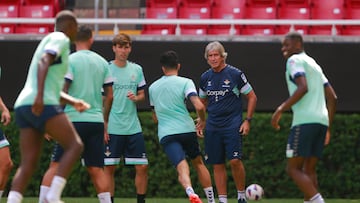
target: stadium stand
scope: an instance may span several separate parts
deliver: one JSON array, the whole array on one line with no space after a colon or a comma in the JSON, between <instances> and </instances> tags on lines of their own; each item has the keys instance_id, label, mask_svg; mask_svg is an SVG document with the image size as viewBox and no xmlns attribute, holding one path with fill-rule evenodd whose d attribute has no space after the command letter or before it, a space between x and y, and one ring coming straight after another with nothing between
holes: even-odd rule
<instances>
[{"instance_id":1,"label":"stadium stand","mask_svg":"<svg viewBox=\"0 0 360 203\"><path fill-rule=\"evenodd\" d=\"M245 17L246 5L246 0L230 0L226 1L218 0L214 0L212 5L211 8L211 18L214 19L242 19ZM208 30L208 34L219 35L236 35L240 34L241 26L236 26L232 27L229 25L210 25Z\"/></svg>"},{"instance_id":2,"label":"stadium stand","mask_svg":"<svg viewBox=\"0 0 360 203\"><path fill-rule=\"evenodd\" d=\"M1 1L0 2L0 18L7 18L14 17L18 17L19 10L20 4L20 0L3 0ZM0 34L9 34L14 33L15 27L17 25L13 24L1 24L0 22Z\"/></svg>"},{"instance_id":3,"label":"stadium stand","mask_svg":"<svg viewBox=\"0 0 360 203\"><path fill-rule=\"evenodd\" d=\"M146 18L163 19L176 19L178 16L178 0L148 0L146 4ZM147 34L164 35L175 34L176 25L170 25L164 24L166 25L144 25L142 30L142 34Z\"/></svg>"},{"instance_id":4,"label":"stadium stand","mask_svg":"<svg viewBox=\"0 0 360 203\"><path fill-rule=\"evenodd\" d=\"M210 14L211 6L211 0L181 0L179 4L179 11L178 18L187 19L209 19L211 18ZM205 35L207 34L208 26L206 25L180 25L181 34L188 35Z\"/></svg>"},{"instance_id":5,"label":"stadium stand","mask_svg":"<svg viewBox=\"0 0 360 203\"><path fill-rule=\"evenodd\" d=\"M275 0L248 0L246 6L245 18L248 19L276 19L277 17L277 1ZM273 35L275 32L275 25L246 25L242 30L241 34L248 35Z\"/></svg>"},{"instance_id":6,"label":"stadium stand","mask_svg":"<svg viewBox=\"0 0 360 203\"><path fill-rule=\"evenodd\" d=\"M345 19L360 19L360 0L345 0ZM360 35L360 25L356 26L344 26L342 31L342 35Z\"/></svg>"},{"instance_id":7,"label":"stadium stand","mask_svg":"<svg viewBox=\"0 0 360 203\"><path fill-rule=\"evenodd\" d=\"M280 19L310 19L310 5L309 0L279 0L278 9L278 14L277 18ZM283 25L281 26L276 26L276 29L275 34L284 34L288 32L290 30L294 30L299 32L303 34L308 34L308 32L309 26L305 25L297 25L292 28L290 25Z\"/></svg>"},{"instance_id":8,"label":"stadium stand","mask_svg":"<svg viewBox=\"0 0 360 203\"><path fill-rule=\"evenodd\" d=\"M344 12L345 8L344 4L344 0L327 0L325 4L324 1L318 0L311 0L311 5L310 9L311 15L311 19L344 19ZM336 26L336 30L331 26L311 26L310 29L309 33L313 35L328 35L341 34L342 28L342 26Z\"/></svg>"}]
</instances>

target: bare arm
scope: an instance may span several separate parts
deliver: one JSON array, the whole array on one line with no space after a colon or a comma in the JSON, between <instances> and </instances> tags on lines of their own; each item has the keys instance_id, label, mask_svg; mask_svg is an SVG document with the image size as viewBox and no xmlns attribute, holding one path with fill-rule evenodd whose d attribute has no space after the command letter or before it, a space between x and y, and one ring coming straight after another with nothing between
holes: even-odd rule
<instances>
[{"instance_id":1,"label":"bare arm","mask_svg":"<svg viewBox=\"0 0 360 203\"><path fill-rule=\"evenodd\" d=\"M201 137L203 136L203 129L205 128L206 116L206 108L202 101L201 100L198 96L192 96L191 95L190 100L194 106L195 107L198 118L195 120L197 121L196 125L197 135Z\"/></svg>"},{"instance_id":2,"label":"bare arm","mask_svg":"<svg viewBox=\"0 0 360 203\"><path fill-rule=\"evenodd\" d=\"M257 102L257 97L254 91L252 90L247 94L245 95L248 101L247 108L247 115L246 117L250 119L252 118L255 111L256 106ZM244 135L248 135L248 134L250 131L250 120L245 120L240 127L239 131Z\"/></svg>"},{"instance_id":3,"label":"bare arm","mask_svg":"<svg viewBox=\"0 0 360 203\"><path fill-rule=\"evenodd\" d=\"M139 90L138 89L136 96L134 93L130 92L129 91L127 97L134 102L138 102L146 100L145 99L145 90L143 89Z\"/></svg>"},{"instance_id":4,"label":"bare arm","mask_svg":"<svg viewBox=\"0 0 360 203\"><path fill-rule=\"evenodd\" d=\"M334 116L336 109L337 96L334 90L330 84L324 87L326 100L327 101L327 105L329 121L329 126L326 134L325 145L329 144L330 142L330 136L331 138L330 130L331 126Z\"/></svg>"},{"instance_id":5,"label":"bare arm","mask_svg":"<svg viewBox=\"0 0 360 203\"><path fill-rule=\"evenodd\" d=\"M112 86L106 86L105 88L104 86L104 91L105 95L104 100L104 110L103 112L104 116L104 120L107 124L109 116L113 101L113 90Z\"/></svg>"},{"instance_id":6,"label":"bare arm","mask_svg":"<svg viewBox=\"0 0 360 203\"><path fill-rule=\"evenodd\" d=\"M280 128L279 124L278 124L282 114L284 111L288 110L296 103L307 93L308 89L306 79L304 76L300 76L295 79L295 82L297 86L297 88L293 94L277 108L275 112L273 113L271 121L271 125L276 129L279 130Z\"/></svg>"},{"instance_id":7,"label":"bare arm","mask_svg":"<svg viewBox=\"0 0 360 203\"><path fill-rule=\"evenodd\" d=\"M32 106L32 111L35 115L39 115L42 113L44 106L43 100L44 90L46 75L47 75L49 66L52 64L55 59L55 55L50 55L52 54L44 53L38 63L37 80L37 94L35 98L34 104Z\"/></svg>"},{"instance_id":8,"label":"bare arm","mask_svg":"<svg viewBox=\"0 0 360 203\"><path fill-rule=\"evenodd\" d=\"M5 126L9 124L11 119L10 113L8 109L4 103L1 97L0 98L0 109L2 113L1 114L1 121Z\"/></svg>"},{"instance_id":9,"label":"bare arm","mask_svg":"<svg viewBox=\"0 0 360 203\"><path fill-rule=\"evenodd\" d=\"M69 95L62 91L61 93L60 91L60 96L61 100L63 103L72 105L77 111L82 112L90 108L90 105L84 101L80 99L75 98Z\"/></svg>"}]
</instances>

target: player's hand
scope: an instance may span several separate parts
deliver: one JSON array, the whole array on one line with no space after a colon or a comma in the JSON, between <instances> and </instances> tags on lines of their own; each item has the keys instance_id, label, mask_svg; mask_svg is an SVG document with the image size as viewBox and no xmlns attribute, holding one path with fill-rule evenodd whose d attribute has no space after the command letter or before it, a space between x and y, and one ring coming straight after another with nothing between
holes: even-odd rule
<instances>
[{"instance_id":1,"label":"player's hand","mask_svg":"<svg viewBox=\"0 0 360 203\"><path fill-rule=\"evenodd\" d=\"M242 123L239 130L240 133L245 136L249 134L250 130L250 123L247 121L246 121L242 122Z\"/></svg>"},{"instance_id":2,"label":"player's hand","mask_svg":"<svg viewBox=\"0 0 360 203\"><path fill-rule=\"evenodd\" d=\"M195 124L197 136L201 138L203 138L204 137L203 130L205 127L206 122L200 119L200 118L196 118L198 119L195 119L196 125Z\"/></svg>"},{"instance_id":3,"label":"player's hand","mask_svg":"<svg viewBox=\"0 0 360 203\"><path fill-rule=\"evenodd\" d=\"M45 132L44 137L47 141L51 141L52 139L52 138L47 132L46 134Z\"/></svg>"},{"instance_id":4,"label":"player's hand","mask_svg":"<svg viewBox=\"0 0 360 203\"><path fill-rule=\"evenodd\" d=\"M108 126L107 122L104 122L104 143L107 144L108 144L108 143L110 139L108 132L107 128L108 129L107 125Z\"/></svg>"},{"instance_id":5,"label":"player's hand","mask_svg":"<svg viewBox=\"0 0 360 203\"><path fill-rule=\"evenodd\" d=\"M325 140L324 144L325 146L329 144L330 142L331 135L330 130L331 129L327 129Z\"/></svg>"},{"instance_id":6,"label":"player's hand","mask_svg":"<svg viewBox=\"0 0 360 203\"><path fill-rule=\"evenodd\" d=\"M73 105L73 106L77 111L82 112L90 108L91 107L90 104L89 104L86 102L80 99L79 99L75 101Z\"/></svg>"},{"instance_id":7,"label":"player's hand","mask_svg":"<svg viewBox=\"0 0 360 203\"><path fill-rule=\"evenodd\" d=\"M280 126L279 123L282 113L280 109L278 108L273 114L271 120L271 124L274 129L279 130L280 130Z\"/></svg>"},{"instance_id":8,"label":"player's hand","mask_svg":"<svg viewBox=\"0 0 360 203\"><path fill-rule=\"evenodd\" d=\"M34 101L34 104L32 106L32 113L37 116L40 116L43 111L44 107L44 105L42 97L38 96L37 96Z\"/></svg>"},{"instance_id":9,"label":"player's hand","mask_svg":"<svg viewBox=\"0 0 360 203\"><path fill-rule=\"evenodd\" d=\"M10 112L8 110L4 110L1 115L1 121L5 126L9 124L11 120Z\"/></svg>"},{"instance_id":10,"label":"player's hand","mask_svg":"<svg viewBox=\"0 0 360 203\"><path fill-rule=\"evenodd\" d=\"M133 92L129 91L128 91L127 95L128 99L129 99L134 102L137 102L137 97Z\"/></svg>"}]
</instances>

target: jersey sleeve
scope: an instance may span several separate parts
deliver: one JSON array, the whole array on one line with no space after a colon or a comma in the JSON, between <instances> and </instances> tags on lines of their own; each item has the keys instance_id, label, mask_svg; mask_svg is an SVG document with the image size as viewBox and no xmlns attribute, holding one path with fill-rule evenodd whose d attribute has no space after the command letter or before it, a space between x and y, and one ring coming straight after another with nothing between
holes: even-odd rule
<instances>
[{"instance_id":1,"label":"jersey sleeve","mask_svg":"<svg viewBox=\"0 0 360 203\"><path fill-rule=\"evenodd\" d=\"M65 80L69 81L73 81L74 77L74 65L72 64L75 64L71 61L74 61L74 55L70 55L69 58L69 66L67 70L67 72L64 77L65 79Z\"/></svg>"},{"instance_id":2,"label":"jersey sleeve","mask_svg":"<svg viewBox=\"0 0 360 203\"><path fill-rule=\"evenodd\" d=\"M298 77L303 76L305 76L305 70L303 65L300 59L296 57L290 57L287 62L287 64L286 66L290 75L291 79L294 80Z\"/></svg>"},{"instance_id":3,"label":"jersey sleeve","mask_svg":"<svg viewBox=\"0 0 360 203\"><path fill-rule=\"evenodd\" d=\"M197 96L197 93L196 88L193 81L189 79L185 84L184 92L185 96L185 98L189 98L188 99L192 96Z\"/></svg>"},{"instance_id":4,"label":"jersey sleeve","mask_svg":"<svg viewBox=\"0 0 360 203\"><path fill-rule=\"evenodd\" d=\"M146 85L146 81L144 76L143 71L141 66L137 66L139 67L139 73L138 73L140 78L139 79L138 85L137 89L139 90L144 89Z\"/></svg>"},{"instance_id":5,"label":"jersey sleeve","mask_svg":"<svg viewBox=\"0 0 360 203\"><path fill-rule=\"evenodd\" d=\"M203 73L200 79L199 88L199 97L202 98L206 98L207 96L205 88L205 77Z\"/></svg>"},{"instance_id":6,"label":"jersey sleeve","mask_svg":"<svg viewBox=\"0 0 360 203\"><path fill-rule=\"evenodd\" d=\"M110 69L109 68L108 62L107 64L106 60L104 60L104 82L103 86L109 86L113 85L114 81L114 77L113 79Z\"/></svg>"},{"instance_id":7,"label":"jersey sleeve","mask_svg":"<svg viewBox=\"0 0 360 203\"><path fill-rule=\"evenodd\" d=\"M238 88L240 89L240 93L244 94L248 94L252 89L252 88L245 75L243 72L240 72L240 79L238 85L239 83Z\"/></svg>"},{"instance_id":8,"label":"jersey sleeve","mask_svg":"<svg viewBox=\"0 0 360 203\"><path fill-rule=\"evenodd\" d=\"M70 42L69 38L64 34L59 32L54 32L51 37L46 43L44 47L44 52L56 56L56 60L58 58L65 49L66 45L68 47Z\"/></svg>"}]
</instances>

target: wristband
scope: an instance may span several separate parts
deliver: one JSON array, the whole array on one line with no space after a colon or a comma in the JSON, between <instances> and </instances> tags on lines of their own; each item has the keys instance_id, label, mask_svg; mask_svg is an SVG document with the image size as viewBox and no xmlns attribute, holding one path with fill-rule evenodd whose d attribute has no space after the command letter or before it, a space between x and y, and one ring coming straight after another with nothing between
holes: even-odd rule
<instances>
[{"instance_id":1,"label":"wristband","mask_svg":"<svg viewBox=\"0 0 360 203\"><path fill-rule=\"evenodd\" d=\"M250 124L252 119L251 117L250 117L246 117L245 120L249 122Z\"/></svg>"}]
</instances>

